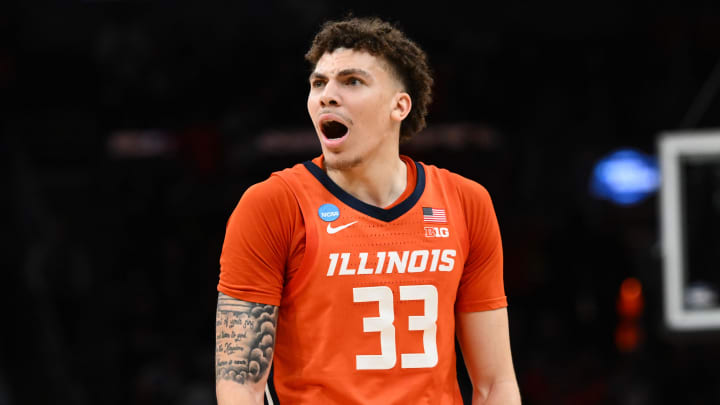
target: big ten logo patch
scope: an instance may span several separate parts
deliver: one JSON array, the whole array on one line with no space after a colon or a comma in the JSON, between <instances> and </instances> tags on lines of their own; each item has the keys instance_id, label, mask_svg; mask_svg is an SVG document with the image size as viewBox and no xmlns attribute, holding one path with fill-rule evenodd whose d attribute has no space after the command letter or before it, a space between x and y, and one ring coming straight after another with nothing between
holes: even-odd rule
<instances>
[{"instance_id":1,"label":"big ten logo patch","mask_svg":"<svg viewBox=\"0 0 720 405\"><path fill-rule=\"evenodd\" d=\"M447 227L429 227L425 226L424 229L425 233L425 237L445 238L449 237L449 231Z\"/></svg>"}]
</instances>

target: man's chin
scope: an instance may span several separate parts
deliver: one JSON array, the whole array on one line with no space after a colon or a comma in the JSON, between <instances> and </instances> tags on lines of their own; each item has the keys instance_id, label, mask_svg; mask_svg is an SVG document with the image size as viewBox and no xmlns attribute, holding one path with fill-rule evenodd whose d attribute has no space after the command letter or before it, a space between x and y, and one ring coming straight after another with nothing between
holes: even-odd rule
<instances>
[{"instance_id":1,"label":"man's chin","mask_svg":"<svg viewBox=\"0 0 720 405\"><path fill-rule=\"evenodd\" d=\"M359 157L350 158L346 157L339 156L332 154L326 154L324 157L324 165L326 169L339 171L351 169L359 165L363 160Z\"/></svg>"}]
</instances>

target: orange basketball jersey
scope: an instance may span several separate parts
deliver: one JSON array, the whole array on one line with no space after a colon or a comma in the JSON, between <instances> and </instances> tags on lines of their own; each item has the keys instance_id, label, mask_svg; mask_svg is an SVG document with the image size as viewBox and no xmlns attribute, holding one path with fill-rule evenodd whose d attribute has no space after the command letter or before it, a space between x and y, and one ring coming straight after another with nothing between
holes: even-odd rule
<instances>
[{"instance_id":1,"label":"orange basketball jersey","mask_svg":"<svg viewBox=\"0 0 720 405\"><path fill-rule=\"evenodd\" d=\"M281 404L462 404L455 369L455 312L487 310L507 306L502 281L502 251L494 212L487 192L478 184L445 170L415 162L403 156L407 164L413 165L417 175L414 187L404 200L388 209L371 206L351 196L334 183L315 162L307 162L274 174L282 180L297 201L305 228L304 255L296 269L284 269L274 359L274 385ZM242 291L220 288L225 294L248 300L257 296L257 286L249 286L247 296Z\"/></svg>"}]
</instances>

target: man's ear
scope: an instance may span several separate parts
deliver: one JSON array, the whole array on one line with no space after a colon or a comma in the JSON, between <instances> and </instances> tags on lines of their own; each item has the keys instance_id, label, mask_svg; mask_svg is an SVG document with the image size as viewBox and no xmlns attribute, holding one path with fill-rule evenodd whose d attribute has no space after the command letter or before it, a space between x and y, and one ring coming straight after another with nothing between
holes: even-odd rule
<instances>
[{"instance_id":1,"label":"man's ear","mask_svg":"<svg viewBox=\"0 0 720 405\"><path fill-rule=\"evenodd\" d=\"M404 92L398 92L395 96L393 100L393 104L391 114L391 118L396 121L400 122L405 119L410 112L411 111L412 103L411 99L408 93Z\"/></svg>"}]
</instances>

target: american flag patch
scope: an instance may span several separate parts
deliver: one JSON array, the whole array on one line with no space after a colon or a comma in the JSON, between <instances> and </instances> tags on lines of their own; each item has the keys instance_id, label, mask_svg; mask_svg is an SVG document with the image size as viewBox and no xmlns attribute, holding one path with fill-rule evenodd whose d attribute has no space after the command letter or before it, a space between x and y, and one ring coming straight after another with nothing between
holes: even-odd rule
<instances>
[{"instance_id":1,"label":"american flag patch","mask_svg":"<svg viewBox=\"0 0 720 405\"><path fill-rule=\"evenodd\" d=\"M446 213L445 209L441 209L428 207L423 207L423 216L424 222L442 223L446 223L447 221Z\"/></svg>"}]
</instances>

